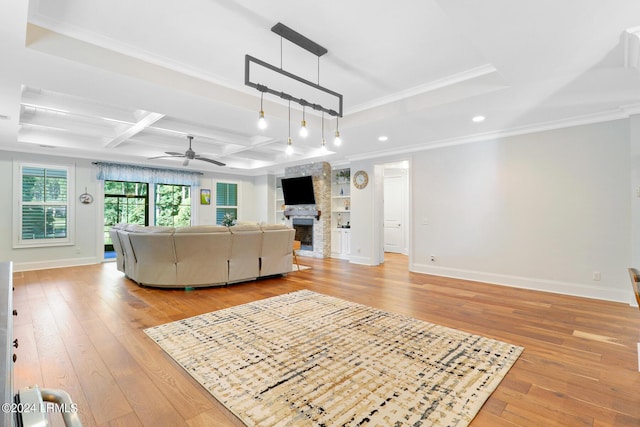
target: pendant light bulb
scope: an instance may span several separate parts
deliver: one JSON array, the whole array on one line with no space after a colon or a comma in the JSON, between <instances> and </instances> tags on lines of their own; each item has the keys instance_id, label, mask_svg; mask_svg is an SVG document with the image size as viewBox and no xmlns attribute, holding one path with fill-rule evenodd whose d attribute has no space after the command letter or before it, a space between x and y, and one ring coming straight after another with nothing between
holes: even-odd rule
<instances>
[{"instance_id":1,"label":"pendant light bulb","mask_svg":"<svg viewBox=\"0 0 640 427\"><path fill-rule=\"evenodd\" d=\"M336 146L340 146L342 143L338 127L338 117L336 117L336 128L334 141L334 145Z\"/></svg>"},{"instance_id":2,"label":"pendant light bulb","mask_svg":"<svg viewBox=\"0 0 640 427\"><path fill-rule=\"evenodd\" d=\"M266 120L264 116L264 112L262 109L259 113L259 118L257 124L258 128L262 130L266 129L268 125Z\"/></svg>"},{"instance_id":3,"label":"pendant light bulb","mask_svg":"<svg viewBox=\"0 0 640 427\"><path fill-rule=\"evenodd\" d=\"M326 146L326 142L324 136L324 111L322 112L321 129L321 151L322 153L326 153L327 149Z\"/></svg>"},{"instance_id":4,"label":"pendant light bulb","mask_svg":"<svg viewBox=\"0 0 640 427\"><path fill-rule=\"evenodd\" d=\"M299 131L299 133L300 137L305 138L308 136L308 129L306 126L305 107L305 105L303 105L303 115L301 123L301 127Z\"/></svg>"},{"instance_id":5,"label":"pendant light bulb","mask_svg":"<svg viewBox=\"0 0 640 427\"><path fill-rule=\"evenodd\" d=\"M306 125L306 120L302 120L301 125L301 127L299 131L299 135L303 138L306 138L308 135L308 129Z\"/></svg>"},{"instance_id":6,"label":"pendant light bulb","mask_svg":"<svg viewBox=\"0 0 640 427\"><path fill-rule=\"evenodd\" d=\"M258 128L262 130L266 129L267 127L267 122L264 116L263 105L263 98L264 92L261 92L261 102L259 114L259 118L257 124Z\"/></svg>"}]
</instances>

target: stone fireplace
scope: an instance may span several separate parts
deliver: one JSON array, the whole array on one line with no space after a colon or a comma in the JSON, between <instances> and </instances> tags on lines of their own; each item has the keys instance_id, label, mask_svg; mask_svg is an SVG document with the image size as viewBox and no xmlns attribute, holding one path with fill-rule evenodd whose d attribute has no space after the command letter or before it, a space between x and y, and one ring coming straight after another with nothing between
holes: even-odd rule
<instances>
[{"instance_id":1,"label":"stone fireplace","mask_svg":"<svg viewBox=\"0 0 640 427\"><path fill-rule=\"evenodd\" d=\"M290 225L296 229L296 240L301 241L301 248L297 255L319 258L329 258L331 251L331 165L325 161L311 164L290 167L285 169L285 178L291 178L303 176L312 176L316 205L298 205L287 207L285 214Z\"/></svg>"}]
</instances>

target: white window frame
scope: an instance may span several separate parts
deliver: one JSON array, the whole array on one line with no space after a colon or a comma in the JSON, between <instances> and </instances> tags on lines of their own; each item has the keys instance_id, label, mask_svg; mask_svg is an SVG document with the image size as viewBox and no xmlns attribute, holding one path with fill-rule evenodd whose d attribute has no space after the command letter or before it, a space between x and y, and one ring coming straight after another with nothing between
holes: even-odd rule
<instances>
[{"instance_id":1,"label":"white window frame","mask_svg":"<svg viewBox=\"0 0 640 427\"><path fill-rule=\"evenodd\" d=\"M214 182L214 188L215 192L212 196L212 198L215 202L214 215L214 219L217 225L217 214L218 208L226 209L227 208L236 210L236 216L235 220L239 222L238 214L240 210L240 198L241 186L239 182L230 180L220 180ZM236 193L237 198L235 206L227 205L217 205L217 184L232 184L236 185Z\"/></svg>"},{"instance_id":2,"label":"white window frame","mask_svg":"<svg viewBox=\"0 0 640 427\"><path fill-rule=\"evenodd\" d=\"M13 168L14 177L13 182L13 196L14 200L13 219L13 248L49 247L58 246L70 246L75 244L75 166L70 164L40 163L36 163L21 161L13 161ZM58 239L34 239L22 240L22 186L23 168L26 167L50 169L64 169L67 173L67 199L66 203L56 202L56 205L65 204L67 211L67 237Z\"/></svg>"}]
</instances>

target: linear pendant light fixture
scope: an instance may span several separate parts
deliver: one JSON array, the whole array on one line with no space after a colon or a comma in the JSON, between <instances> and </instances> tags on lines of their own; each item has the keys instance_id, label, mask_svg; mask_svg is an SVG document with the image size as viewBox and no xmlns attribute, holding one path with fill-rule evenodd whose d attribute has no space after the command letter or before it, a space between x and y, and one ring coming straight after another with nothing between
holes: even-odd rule
<instances>
[{"instance_id":1,"label":"linear pendant light fixture","mask_svg":"<svg viewBox=\"0 0 640 427\"><path fill-rule=\"evenodd\" d=\"M327 54L328 50L281 23L272 26L271 31L279 35L283 38L317 56L318 60L318 83L314 83L297 75L282 69L282 47L281 51L281 64L279 68L266 62L249 55L245 55L245 85L257 89L261 94L261 101L258 126L261 130L266 128L266 122L264 118L263 99L265 93L277 96L289 102L289 137L287 143L287 151L291 148L290 121L290 110L291 100L297 103L303 107L303 116L299 135L305 138L308 134L305 112L306 106L320 112L329 114L336 117L336 138L333 143L338 146L341 142L338 127L338 118L343 117L343 95L319 85L319 60L321 55ZM268 71L260 70L259 74L264 77L271 71L294 81L310 87L323 94L323 100L334 98L337 106L333 108L317 103L308 101L299 96L295 96L282 90L269 86L263 82L251 81L251 67L260 67Z\"/></svg>"}]
</instances>

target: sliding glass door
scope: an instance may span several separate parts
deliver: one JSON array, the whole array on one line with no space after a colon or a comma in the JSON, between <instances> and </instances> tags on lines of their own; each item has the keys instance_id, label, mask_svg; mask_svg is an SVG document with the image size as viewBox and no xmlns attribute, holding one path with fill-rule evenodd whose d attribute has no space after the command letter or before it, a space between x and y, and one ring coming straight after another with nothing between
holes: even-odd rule
<instances>
[{"instance_id":1,"label":"sliding glass door","mask_svg":"<svg viewBox=\"0 0 640 427\"><path fill-rule=\"evenodd\" d=\"M149 225L149 186L147 183L135 182L111 181L104 181L104 229L105 253L113 252L113 245L109 233L109 229L116 224L121 223Z\"/></svg>"}]
</instances>

